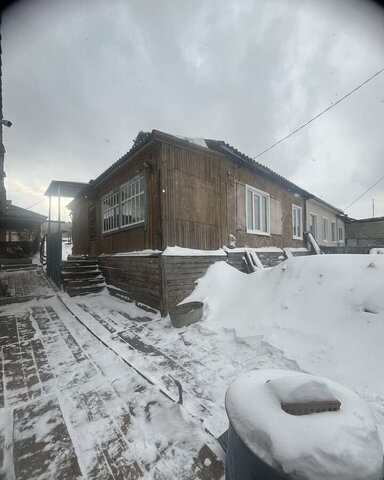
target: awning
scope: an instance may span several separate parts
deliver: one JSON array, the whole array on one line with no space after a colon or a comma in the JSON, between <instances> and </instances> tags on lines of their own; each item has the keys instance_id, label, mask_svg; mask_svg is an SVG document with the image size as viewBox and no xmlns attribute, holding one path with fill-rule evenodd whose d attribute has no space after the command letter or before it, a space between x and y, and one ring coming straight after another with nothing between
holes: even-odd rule
<instances>
[{"instance_id":1,"label":"awning","mask_svg":"<svg viewBox=\"0 0 384 480\"><path fill-rule=\"evenodd\" d=\"M63 181L52 180L49 186L44 195L51 197L74 197L84 189L84 187L88 186L88 183L79 182Z\"/></svg>"}]
</instances>

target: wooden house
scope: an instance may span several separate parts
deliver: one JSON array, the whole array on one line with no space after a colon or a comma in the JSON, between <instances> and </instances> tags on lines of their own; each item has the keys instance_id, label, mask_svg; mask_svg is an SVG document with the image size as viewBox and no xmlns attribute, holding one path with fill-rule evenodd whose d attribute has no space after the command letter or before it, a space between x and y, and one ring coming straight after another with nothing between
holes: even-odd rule
<instances>
[{"instance_id":1,"label":"wooden house","mask_svg":"<svg viewBox=\"0 0 384 480\"><path fill-rule=\"evenodd\" d=\"M326 206L322 201L283 177L257 162L223 141L181 138L155 130L149 133L140 132L130 151L94 180L90 181L69 205L72 215L73 255L85 254L97 258L107 283L123 290L129 297L158 309L164 314L171 310L193 290L195 281L203 275L212 263L225 260L240 269L244 267L242 247L264 250L261 262L268 267L283 259L285 246L302 251L307 245L304 236L307 214L307 202L312 198ZM167 254L167 247L173 246L204 250L201 256L184 253L184 258ZM231 247L223 257L222 246Z\"/></svg>"},{"instance_id":2,"label":"wooden house","mask_svg":"<svg viewBox=\"0 0 384 480\"><path fill-rule=\"evenodd\" d=\"M74 253L95 256L120 252L150 249L164 250L167 246L178 246L205 250L216 249L224 245L258 247L304 247L303 236L305 213L305 201L310 194L268 168L254 161L223 141L183 139L154 130L150 133L140 133L130 151L89 184L69 206L72 212Z\"/></svg>"}]
</instances>

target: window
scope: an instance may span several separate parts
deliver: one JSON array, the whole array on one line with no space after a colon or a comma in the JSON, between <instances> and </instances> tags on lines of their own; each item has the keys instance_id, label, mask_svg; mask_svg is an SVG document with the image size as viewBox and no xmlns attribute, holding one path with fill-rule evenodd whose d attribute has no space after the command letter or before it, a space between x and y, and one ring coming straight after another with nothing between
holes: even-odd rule
<instances>
[{"instance_id":1,"label":"window","mask_svg":"<svg viewBox=\"0 0 384 480\"><path fill-rule=\"evenodd\" d=\"M309 229L314 238L317 239L317 215L315 214L310 213L309 218Z\"/></svg>"},{"instance_id":2,"label":"window","mask_svg":"<svg viewBox=\"0 0 384 480\"><path fill-rule=\"evenodd\" d=\"M323 232L323 241L327 242L329 237L329 223L327 218L325 217L324 216L322 220Z\"/></svg>"},{"instance_id":3,"label":"window","mask_svg":"<svg viewBox=\"0 0 384 480\"><path fill-rule=\"evenodd\" d=\"M265 234L269 234L269 221L270 199L269 195L266 193L247 186L246 189L246 207L247 229L247 233Z\"/></svg>"},{"instance_id":4,"label":"window","mask_svg":"<svg viewBox=\"0 0 384 480\"><path fill-rule=\"evenodd\" d=\"M296 239L301 239L303 238L302 217L302 208L298 206L294 205L292 205L292 218L293 238Z\"/></svg>"},{"instance_id":5,"label":"window","mask_svg":"<svg viewBox=\"0 0 384 480\"><path fill-rule=\"evenodd\" d=\"M331 222L331 238L332 242L336 242L336 222Z\"/></svg>"},{"instance_id":6,"label":"window","mask_svg":"<svg viewBox=\"0 0 384 480\"><path fill-rule=\"evenodd\" d=\"M119 191L111 194L102 200L103 229L103 232L106 232L117 229L119 226Z\"/></svg>"},{"instance_id":7,"label":"window","mask_svg":"<svg viewBox=\"0 0 384 480\"><path fill-rule=\"evenodd\" d=\"M340 226L338 228L338 241L342 242L343 240L344 242L343 233L343 228L344 227Z\"/></svg>"},{"instance_id":8,"label":"window","mask_svg":"<svg viewBox=\"0 0 384 480\"><path fill-rule=\"evenodd\" d=\"M145 220L145 187L144 176L140 175L121 186L118 191L112 193L102 199L102 205L103 233L134 225L142 224Z\"/></svg>"},{"instance_id":9,"label":"window","mask_svg":"<svg viewBox=\"0 0 384 480\"><path fill-rule=\"evenodd\" d=\"M144 221L145 211L144 184L144 178L140 176L121 188L121 225L122 227L136 224Z\"/></svg>"}]
</instances>

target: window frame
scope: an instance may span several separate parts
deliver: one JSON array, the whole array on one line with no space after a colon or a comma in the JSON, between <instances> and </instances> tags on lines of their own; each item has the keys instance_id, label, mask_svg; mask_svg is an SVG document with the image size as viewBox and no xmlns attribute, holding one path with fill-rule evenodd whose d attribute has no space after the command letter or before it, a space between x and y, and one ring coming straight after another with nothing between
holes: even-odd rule
<instances>
[{"instance_id":1,"label":"window frame","mask_svg":"<svg viewBox=\"0 0 384 480\"><path fill-rule=\"evenodd\" d=\"M246 184L245 194L246 226L246 232L250 234L268 236L270 236L270 196L268 193ZM266 200L266 217L264 220L266 223L266 230L255 229L253 228L249 228L248 221L249 216L248 198L248 192L252 192L252 205L254 205L254 198L256 195L259 199L259 205L260 225L262 222L262 198L264 197ZM253 226L255 223L255 217L253 214Z\"/></svg>"},{"instance_id":2,"label":"window frame","mask_svg":"<svg viewBox=\"0 0 384 480\"><path fill-rule=\"evenodd\" d=\"M337 223L335 221L331 221L331 241L334 243L338 242L337 241Z\"/></svg>"},{"instance_id":3,"label":"window frame","mask_svg":"<svg viewBox=\"0 0 384 480\"><path fill-rule=\"evenodd\" d=\"M103 236L118 232L136 228L146 225L147 209L147 200L146 196L147 190L146 185L147 185L145 172L141 172L108 193L101 198L101 232ZM123 225L123 206L127 203L130 198L136 198L138 197L142 198L143 204L142 203L143 218L137 221ZM118 201L118 225L106 230L104 228L104 202L109 198L117 194ZM123 200L123 191L127 189L131 186L140 181L142 182L142 191L140 191Z\"/></svg>"},{"instance_id":4,"label":"window frame","mask_svg":"<svg viewBox=\"0 0 384 480\"><path fill-rule=\"evenodd\" d=\"M145 224L146 220L146 184L145 177L144 173L137 175L128 181L123 184L119 187L120 191L120 229L123 230L137 227ZM142 194L143 204L143 217L141 220L123 225L123 205L128 202L129 198L127 199L122 200L122 196L123 190L127 189L131 186L132 187L135 183L139 182L139 186L141 180L142 182L143 188L142 192L136 193L130 197L130 199L140 197Z\"/></svg>"},{"instance_id":5,"label":"window frame","mask_svg":"<svg viewBox=\"0 0 384 480\"><path fill-rule=\"evenodd\" d=\"M309 212L309 230L311 234L312 234L315 240L319 239L318 238L318 214L317 214L313 212ZM315 232L313 231L311 231L311 217L315 217L316 221L315 226Z\"/></svg>"},{"instance_id":6,"label":"window frame","mask_svg":"<svg viewBox=\"0 0 384 480\"><path fill-rule=\"evenodd\" d=\"M329 221L328 217L322 216L322 241L328 243L329 239ZM325 230L325 226L326 224L327 228ZM327 233L327 235L324 234Z\"/></svg>"},{"instance_id":7,"label":"window frame","mask_svg":"<svg viewBox=\"0 0 384 480\"><path fill-rule=\"evenodd\" d=\"M300 206L293 204L292 205L292 235L293 239L302 240L303 240L303 208ZM299 229L300 227L299 235L295 235L295 223L296 217L295 212L298 212L300 221L299 222Z\"/></svg>"},{"instance_id":8,"label":"window frame","mask_svg":"<svg viewBox=\"0 0 384 480\"><path fill-rule=\"evenodd\" d=\"M118 230L119 229L120 221L120 193L119 189L114 189L107 194L102 197L101 200L101 222L102 232L103 234L107 234ZM117 217L118 221L117 222L117 226L113 226L112 228L105 229L104 226L104 212L105 214L104 206L104 202L105 202L110 198L115 197L113 196L117 196L118 202L117 200L118 213ZM110 210L114 208L116 206L112 205L114 206L108 208L108 210Z\"/></svg>"},{"instance_id":9,"label":"window frame","mask_svg":"<svg viewBox=\"0 0 384 480\"><path fill-rule=\"evenodd\" d=\"M337 241L339 242L343 242L344 244L344 229L342 225L339 225L337 229ZM340 237L340 231L342 235Z\"/></svg>"}]
</instances>

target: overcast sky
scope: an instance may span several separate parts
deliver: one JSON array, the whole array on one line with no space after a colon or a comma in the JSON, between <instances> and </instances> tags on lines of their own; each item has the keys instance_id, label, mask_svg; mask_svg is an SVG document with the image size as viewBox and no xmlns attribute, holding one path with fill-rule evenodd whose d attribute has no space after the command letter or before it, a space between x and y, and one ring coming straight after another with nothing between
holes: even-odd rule
<instances>
[{"instance_id":1,"label":"overcast sky","mask_svg":"<svg viewBox=\"0 0 384 480\"><path fill-rule=\"evenodd\" d=\"M130 149L138 131L157 129L173 134L224 140L251 156L256 155L350 91L384 66L384 14L370 1L268 0L164 0L23 0L2 12L3 116L14 123L10 129L4 128L6 183L8 197L14 204L47 214L49 205L42 195L52 179L86 181L97 176ZM384 175L384 73L294 136L257 160L332 204L343 209ZM384 185L384 180L345 213L357 218L372 217L372 199L375 198L375 216L384 216Z\"/></svg>"}]
</instances>

